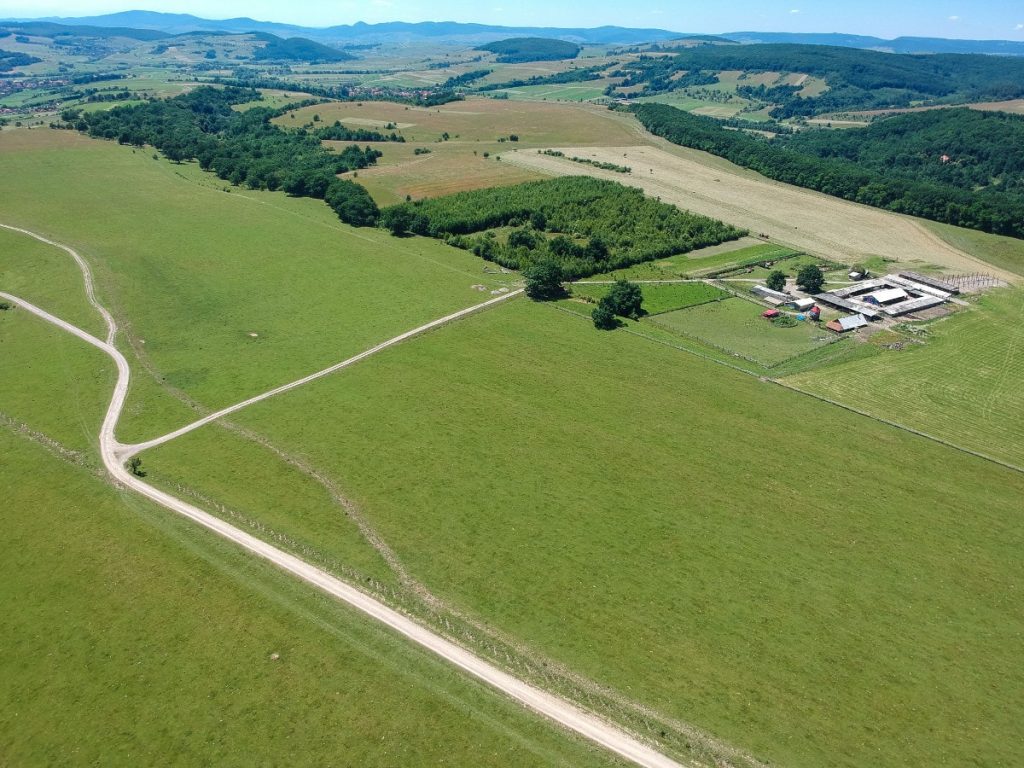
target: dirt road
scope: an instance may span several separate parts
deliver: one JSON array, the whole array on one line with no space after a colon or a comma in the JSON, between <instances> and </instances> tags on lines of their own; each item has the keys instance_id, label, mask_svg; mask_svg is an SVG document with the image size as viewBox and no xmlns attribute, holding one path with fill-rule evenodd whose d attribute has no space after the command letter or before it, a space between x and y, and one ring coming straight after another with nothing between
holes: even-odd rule
<instances>
[{"instance_id":1,"label":"dirt road","mask_svg":"<svg viewBox=\"0 0 1024 768\"><path fill-rule=\"evenodd\" d=\"M87 263L73 250L25 230L6 227L63 249L71 255L82 269L89 301L104 318L108 330L106 342L16 296L0 291L0 298L10 302L101 350L115 362L118 374L113 394L100 431L100 451L104 466L117 483L227 539L313 586L353 607L539 714L638 765L647 768L682 768L681 764L669 758L621 729L589 713L567 700L551 694L514 677L326 572L243 531L200 509L144 482L126 469L120 460L127 447L116 441L115 433L128 390L130 370L127 360L112 344L117 333L116 321L95 298L91 274Z\"/></svg>"},{"instance_id":2,"label":"dirt road","mask_svg":"<svg viewBox=\"0 0 1024 768\"><path fill-rule=\"evenodd\" d=\"M985 272L1015 284L1021 277L1004 272L949 245L910 218L796 187L775 182L706 154L677 147L631 146L625 147L578 147L556 148L568 156L576 156L631 167L632 173L622 174L527 150L502 153L502 162L554 175L589 175L634 186L668 203L748 229L753 233L765 233L779 243L832 260L851 264L873 255L903 261L923 261L963 272Z\"/></svg>"}]
</instances>

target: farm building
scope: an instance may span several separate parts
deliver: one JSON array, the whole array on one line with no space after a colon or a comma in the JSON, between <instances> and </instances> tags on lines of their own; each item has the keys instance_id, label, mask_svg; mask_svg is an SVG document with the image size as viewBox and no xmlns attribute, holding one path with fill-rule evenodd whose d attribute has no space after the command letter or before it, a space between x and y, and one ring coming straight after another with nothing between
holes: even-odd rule
<instances>
[{"instance_id":1,"label":"farm building","mask_svg":"<svg viewBox=\"0 0 1024 768\"><path fill-rule=\"evenodd\" d=\"M811 310L815 305L814 300L805 298L798 298L787 302L786 306L798 311L805 312Z\"/></svg>"},{"instance_id":2,"label":"farm building","mask_svg":"<svg viewBox=\"0 0 1024 768\"><path fill-rule=\"evenodd\" d=\"M904 301L910 297L905 290L901 288L887 288L869 293L863 296L863 300L878 305L888 305L898 301Z\"/></svg>"},{"instance_id":3,"label":"farm building","mask_svg":"<svg viewBox=\"0 0 1024 768\"><path fill-rule=\"evenodd\" d=\"M837 319L826 324L828 329L840 334L849 332L868 325L866 318L862 315L858 314Z\"/></svg>"},{"instance_id":4,"label":"farm building","mask_svg":"<svg viewBox=\"0 0 1024 768\"><path fill-rule=\"evenodd\" d=\"M909 278L905 275L888 275L882 278L868 279L846 287L840 288L814 296L817 301L852 313L861 314L872 321L886 316L895 317L941 305L950 300L952 294L937 287L938 280L929 279L930 284Z\"/></svg>"},{"instance_id":5,"label":"farm building","mask_svg":"<svg viewBox=\"0 0 1024 768\"><path fill-rule=\"evenodd\" d=\"M779 310L775 309L770 309L763 312L761 316L767 319L773 319L778 317L782 314Z\"/></svg>"},{"instance_id":6,"label":"farm building","mask_svg":"<svg viewBox=\"0 0 1024 768\"><path fill-rule=\"evenodd\" d=\"M776 291L762 285L756 285L750 290L756 295L775 306L779 306L787 303L791 301L792 297L787 293Z\"/></svg>"}]
</instances>

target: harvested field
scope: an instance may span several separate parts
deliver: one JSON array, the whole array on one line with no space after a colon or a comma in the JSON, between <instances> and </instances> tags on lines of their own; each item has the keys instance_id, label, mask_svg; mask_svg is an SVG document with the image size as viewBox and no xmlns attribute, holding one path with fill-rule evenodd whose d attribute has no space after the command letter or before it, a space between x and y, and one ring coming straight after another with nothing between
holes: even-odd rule
<instances>
[{"instance_id":1,"label":"harvested field","mask_svg":"<svg viewBox=\"0 0 1024 768\"><path fill-rule=\"evenodd\" d=\"M511 134L519 135L519 145L534 146L571 142L587 145L618 145L635 142L643 129L628 116L610 112L606 109L588 104L554 104L535 101L515 101L477 98L430 108L415 107L389 102L336 102L311 106L278 118L274 122L285 127L300 125L312 120L317 113L325 125L338 120L345 124L356 118L354 125L365 125L369 121L415 125L398 131L410 142L434 142L447 132L452 142L478 143L496 141Z\"/></svg>"},{"instance_id":2,"label":"harvested field","mask_svg":"<svg viewBox=\"0 0 1024 768\"><path fill-rule=\"evenodd\" d=\"M690 210L768 235L776 242L835 261L853 263L876 255L900 261L928 262L959 272L986 271L1013 283L1021 278L984 262L953 247L925 228L918 220L773 181L702 152L676 147L664 143L663 147L649 146L595 147L557 147L562 152L605 162L626 163L633 168L632 174L618 174L531 151L504 154L504 162L557 175L587 174L638 186L648 194Z\"/></svg>"}]
</instances>

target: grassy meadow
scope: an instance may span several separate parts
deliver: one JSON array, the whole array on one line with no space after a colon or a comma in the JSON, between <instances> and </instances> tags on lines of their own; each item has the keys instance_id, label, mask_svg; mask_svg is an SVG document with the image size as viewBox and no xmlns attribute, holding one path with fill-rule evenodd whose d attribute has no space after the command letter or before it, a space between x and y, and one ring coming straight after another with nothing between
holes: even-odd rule
<instances>
[{"instance_id":1,"label":"grassy meadow","mask_svg":"<svg viewBox=\"0 0 1024 768\"><path fill-rule=\"evenodd\" d=\"M924 226L950 245L997 267L1019 275L1024 275L1024 240L996 235L935 222L924 222ZM976 271L984 272L983 266Z\"/></svg>"},{"instance_id":2,"label":"grassy meadow","mask_svg":"<svg viewBox=\"0 0 1024 768\"><path fill-rule=\"evenodd\" d=\"M2 516L6 542L0 564L0 632L3 638L0 671L5 693L0 702L0 759L10 765L202 765L245 766L260 764L385 766L417 764L493 766L612 766L610 759L540 721L359 616L163 510L119 493L85 469L61 462L39 446L0 427L0 484L5 490Z\"/></svg>"},{"instance_id":3,"label":"grassy meadow","mask_svg":"<svg viewBox=\"0 0 1024 768\"><path fill-rule=\"evenodd\" d=\"M924 326L924 332L905 336L905 346L899 350L884 350L882 354L819 371L812 371L786 380L791 384L982 453L1024 467L1024 396L1020 384L1024 375L1024 290L1005 290L985 296L973 309Z\"/></svg>"},{"instance_id":4,"label":"grassy meadow","mask_svg":"<svg viewBox=\"0 0 1024 768\"><path fill-rule=\"evenodd\" d=\"M1005 589L1023 575L1018 554L1024 535L1018 511L1024 479L1008 471L627 333L594 331L588 319L519 301L388 351L351 370L239 413L237 420L320 467L353 499L416 576L442 597L541 652L670 716L692 722L774 764L874 766L1012 762L1023 750L1018 727L1024 680L1015 672L1024 615ZM145 455L155 473L192 478L205 455L196 433ZM851 478L871 478L861 493L851 493ZM222 454L225 469L245 458Z\"/></svg>"},{"instance_id":5,"label":"grassy meadow","mask_svg":"<svg viewBox=\"0 0 1024 768\"><path fill-rule=\"evenodd\" d=\"M101 297L120 318L130 346L160 372L160 380L209 408L221 407L332 364L425 322L485 299L472 285L493 287L516 277L485 275L478 258L427 239L396 239L378 230L356 230L341 224L322 202L231 188L197 167L154 160L148 153L59 131L22 131L0 134L0 220L37 231L76 248L94 264ZM181 413L148 401L143 372L132 389L122 439L150 437L183 423Z\"/></svg>"}]
</instances>

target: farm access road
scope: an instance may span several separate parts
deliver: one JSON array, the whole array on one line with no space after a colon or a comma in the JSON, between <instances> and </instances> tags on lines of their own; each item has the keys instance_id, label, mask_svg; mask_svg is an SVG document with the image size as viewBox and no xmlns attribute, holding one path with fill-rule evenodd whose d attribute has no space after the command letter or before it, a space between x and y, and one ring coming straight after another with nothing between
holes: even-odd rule
<instances>
[{"instance_id":1,"label":"farm access road","mask_svg":"<svg viewBox=\"0 0 1024 768\"><path fill-rule=\"evenodd\" d=\"M100 431L100 453L104 466L116 482L167 509L183 516L347 604L528 708L637 765L647 768L684 768L681 764L654 749L620 728L595 716L569 701L519 679L403 615L338 578L174 496L147 484L124 467L121 457L126 447L116 441L115 433L126 399L130 378L130 367L125 357L114 345L118 327L113 317L96 299L91 271L83 258L72 249L27 230L0 224L4 228L24 234L65 251L74 259L81 269L89 302L103 317L107 328L106 341L102 340L14 295L0 291L0 298L10 302L101 350L114 361L118 372L116 384ZM436 327L439 320L420 328ZM494 304L494 299L476 308ZM408 338L413 331L398 338Z\"/></svg>"},{"instance_id":2,"label":"farm access road","mask_svg":"<svg viewBox=\"0 0 1024 768\"><path fill-rule=\"evenodd\" d=\"M833 261L855 263L875 255L902 262L915 261L939 265L962 273L984 272L1016 285L1021 276L1005 272L944 242L912 218L768 179L709 154L676 146L657 139L659 146L589 147L559 147L565 158L540 154L530 149L502 153L502 162L552 175L587 175L614 181L642 189L645 193L685 209L748 229L752 233L765 233L775 242ZM574 156L631 167L631 173L608 171L568 160Z\"/></svg>"}]
</instances>

